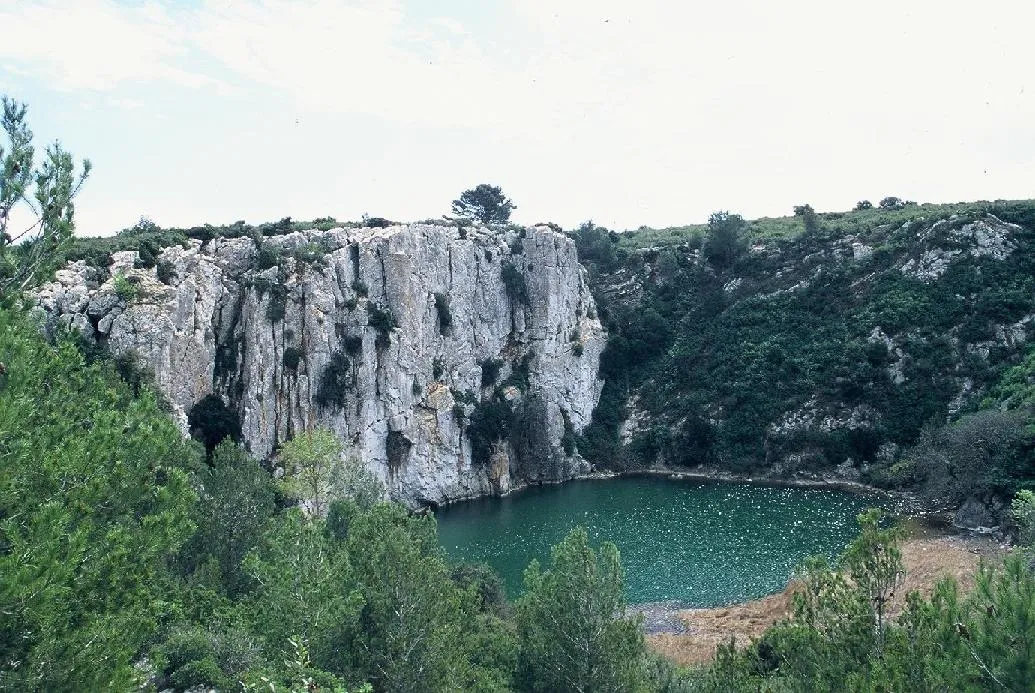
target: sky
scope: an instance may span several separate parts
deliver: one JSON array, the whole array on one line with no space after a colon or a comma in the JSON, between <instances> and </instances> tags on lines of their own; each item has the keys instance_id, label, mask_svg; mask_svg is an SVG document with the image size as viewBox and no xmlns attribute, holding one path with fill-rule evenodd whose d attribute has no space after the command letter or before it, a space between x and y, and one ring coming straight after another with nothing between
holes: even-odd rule
<instances>
[{"instance_id":1,"label":"sky","mask_svg":"<svg viewBox=\"0 0 1035 693\"><path fill-rule=\"evenodd\" d=\"M589 219L615 229L699 223L720 208L752 217L785 215L805 201L821 212L850 209L859 200L892 195L921 202L1035 198L1035 4L1028 0L874 0L868 3L635 0L39 0L0 0L0 91L29 105L28 120L40 146L56 139L95 167L76 204L78 234L109 235L145 216L166 227L323 217L354 221L364 214L405 221L441 216L462 190L484 182L500 185L517 205L513 220L528 224L551 220L569 228Z\"/></svg>"}]
</instances>

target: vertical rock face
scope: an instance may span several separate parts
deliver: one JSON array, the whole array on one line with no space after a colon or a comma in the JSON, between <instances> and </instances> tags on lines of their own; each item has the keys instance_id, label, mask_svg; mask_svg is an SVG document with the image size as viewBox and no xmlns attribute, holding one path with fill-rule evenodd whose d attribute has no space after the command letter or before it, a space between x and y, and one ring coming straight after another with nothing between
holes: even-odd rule
<instances>
[{"instance_id":1,"label":"vertical rock face","mask_svg":"<svg viewBox=\"0 0 1035 693\"><path fill-rule=\"evenodd\" d=\"M153 371L158 389L168 398L186 432L188 411L207 394L217 393L240 417L244 443L255 455L266 457L297 432L319 424L332 428L345 444L345 455L356 457L383 479L392 497L414 506L503 492L520 483L562 480L589 470L566 441L588 423L602 387L596 373L605 338L574 245L568 238L543 226L507 233L469 227L463 235L454 227L419 224L386 228L300 232L262 240L221 238L163 249L157 268L137 269L135 251L116 253L106 276L80 262L69 265L37 293L38 304L50 327L73 326L119 355L131 354ZM491 425L492 402L509 412L502 427Z\"/></svg>"}]
</instances>

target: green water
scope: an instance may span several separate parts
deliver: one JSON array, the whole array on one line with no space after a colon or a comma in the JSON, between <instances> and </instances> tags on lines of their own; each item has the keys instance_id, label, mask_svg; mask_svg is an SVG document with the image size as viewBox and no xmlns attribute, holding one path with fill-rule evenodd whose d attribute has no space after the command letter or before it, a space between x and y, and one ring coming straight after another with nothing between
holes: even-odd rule
<instances>
[{"instance_id":1,"label":"green water","mask_svg":"<svg viewBox=\"0 0 1035 693\"><path fill-rule=\"evenodd\" d=\"M707 483L644 476L582 481L531 489L503 498L484 499L452 505L437 511L440 539L448 555L455 561L486 562L500 572L512 597L520 593L523 570L534 557L546 566L550 548L578 524L586 528L594 544L610 539L618 546L626 574L626 593L631 603L675 600L689 606L713 606L760 597L781 590L795 567L807 556L821 554L835 558L857 533L856 515L875 500L832 490L772 487L730 483Z\"/></svg>"}]
</instances>

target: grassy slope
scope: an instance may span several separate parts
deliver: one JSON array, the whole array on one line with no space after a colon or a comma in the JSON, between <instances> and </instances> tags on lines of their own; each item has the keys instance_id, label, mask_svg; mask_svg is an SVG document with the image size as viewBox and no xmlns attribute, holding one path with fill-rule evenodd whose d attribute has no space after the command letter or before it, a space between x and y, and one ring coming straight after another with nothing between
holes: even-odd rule
<instances>
[{"instance_id":1,"label":"grassy slope","mask_svg":"<svg viewBox=\"0 0 1035 693\"><path fill-rule=\"evenodd\" d=\"M964 213L981 211L1003 205L1020 205L1035 204L1035 201L998 201L994 202L966 202L939 204L929 203L910 205L897 209L883 209L876 207L866 210L821 213L817 215L822 225L842 235L858 234L884 224L900 224L921 216L932 218L943 218L955 213ZM642 227L636 230L621 233L618 242L620 248L631 251L649 248L662 248L700 240L707 234L708 224L703 223L661 228ZM763 217L748 221L748 231L753 244L795 239L804 231L800 217L786 216L782 217Z\"/></svg>"}]
</instances>

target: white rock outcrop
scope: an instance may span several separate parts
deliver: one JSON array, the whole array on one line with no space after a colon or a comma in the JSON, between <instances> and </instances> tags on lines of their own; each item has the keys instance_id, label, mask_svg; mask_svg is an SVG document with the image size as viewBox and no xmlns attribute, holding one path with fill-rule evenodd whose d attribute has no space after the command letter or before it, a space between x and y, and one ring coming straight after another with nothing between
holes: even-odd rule
<instances>
[{"instance_id":1,"label":"white rock outcrop","mask_svg":"<svg viewBox=\"0 0 1035 693\"><path fill-rule=\"evenodd\" d=\"M938 220L918 240L922 249L918 257L911 258L900 267L900 271L907 276L929 283L941 277L953 263L965 257L976 258L987 258L1001 262L1017 248L1010 235L1022 229L1018 225L1005 222L987 212L983 218L958 226L953 226L949 220ZM930 244L936 247L923 247Z\"/></svg>"},{"instance_id":2,"label":"white rock outcrop","mask_svg":"<svg viewBox=\"0 0 1035 693\"><path fill-rule=\"evenodd\" d=\"M345 455L358 458L384 481L392 497L413 506L505 492L517 484L564 480L588 471L588 465L561 440L588 425L601 390L597 364L606 339L572 240L546 227L532 227L520 233L424 224L298 232L262 240L265 262L252 238L217 238L163 249L157 268L135 269L136 251L116 252L106 274L79 262L68 265L37 293L38 308L50 328L73 327L120 355L132 353L154 373L156 385L170 402L186 433L188 411L205 396L216 393L239 415L244 443L256 456L269 457L295 433L318 424L331 427L345 443ZM495 389L517 410L509 435L495 444L489 460L473 461L469 427L480 402L492 400ZM328 403L318 397L326 369L334 360L340 387ZM482 362L500 360L499 377L483 387Z\"/></svg>"}]
</instances>

